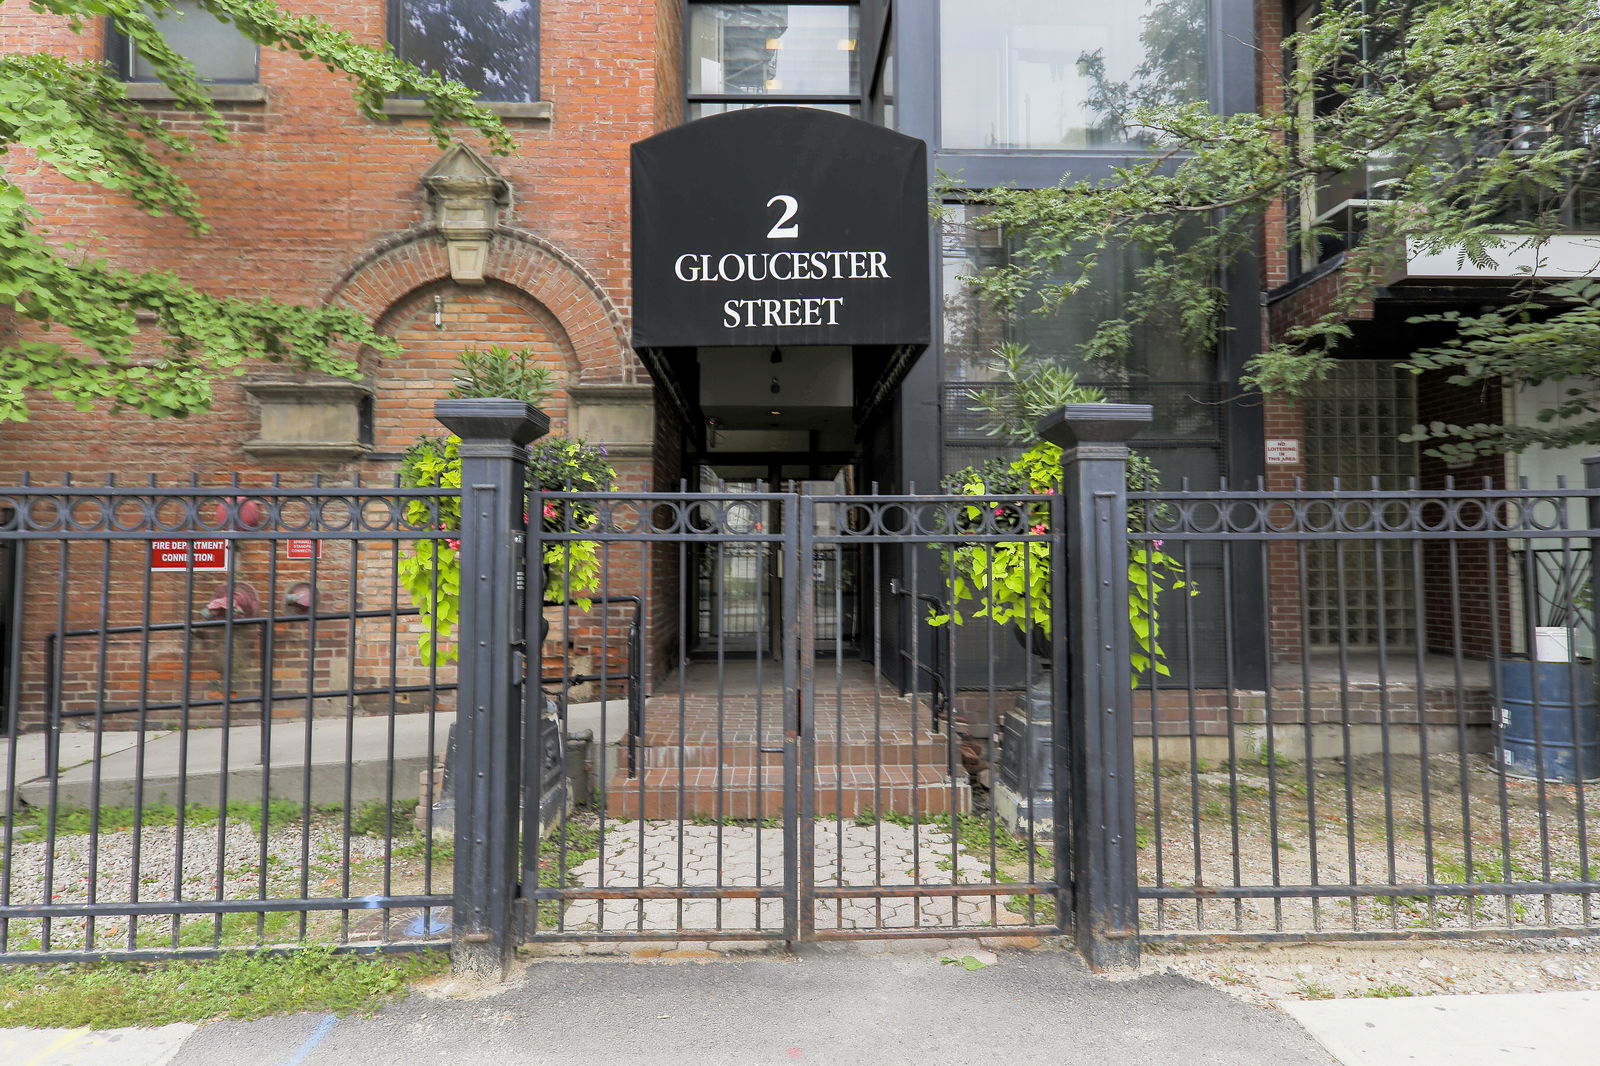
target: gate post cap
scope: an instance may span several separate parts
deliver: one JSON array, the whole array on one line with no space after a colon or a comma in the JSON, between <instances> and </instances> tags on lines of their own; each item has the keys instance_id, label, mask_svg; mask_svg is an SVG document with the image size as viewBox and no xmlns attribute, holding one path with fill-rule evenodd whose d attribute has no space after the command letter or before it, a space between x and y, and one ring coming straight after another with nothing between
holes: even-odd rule
<instances>
[{"instance_id":1,"label":"gate post cap","mask_svg":"<svg viewBox=\"0 0 1600 1066\"><path fill-rule=\"evenodd\" d=\"M435 418L465 443L507 442L520 447L547 434L550 426L549 416L528 402L507 398L451 398L436 401L434 405Z\"/></svg>"},{"instance_id":2,"label":"gate post cap","mask_svg":"<svg viewBox=\"0 0 1600 1066\"><path fill-rule=\"evenodd\" d=\"M1125 443L1153 420L1153 406L1148 404L1102 403L1075 403L1065 405L1045 416L1036 424L1036 432L1044 439L1065 449L1084 444L1110 444Z\"/></svg>"}]
</instances>

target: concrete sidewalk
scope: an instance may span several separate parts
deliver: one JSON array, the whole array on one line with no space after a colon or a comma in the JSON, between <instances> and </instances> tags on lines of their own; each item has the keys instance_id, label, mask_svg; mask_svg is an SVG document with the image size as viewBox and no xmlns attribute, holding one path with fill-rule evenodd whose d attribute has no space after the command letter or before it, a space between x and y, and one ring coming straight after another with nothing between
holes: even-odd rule
<instances>
[{"instance_id":1,"label":"concrete sidewalk","mask_svg":"<svg viewBox=\"0 0 1600 1066\"><path fill-rule=\"evenodd\" d=\"M1481 996L1433 996L1391 999L1356 999L1286 1003L1284 1008L1345 1066L1515 1066L1542 1064L1575 1066L1600 1062L1600 992L1581 991Z\"/></svg>"},{"instance_id":2,"label":"concrete sidewalk","mask_svg":"<svg viewBox=\"0 0 1600 1066\"><path fill-rule=\"evenodd\" d=\"M799 957L757 956L671 963L592 958L553 958L532 962L507 986L462 986L442 977L371 1018L300 1015L259 1021L98 1032L0 1030L0 1051L13 1066L313 1066L378 1066L490 1061L512 1066L584 1063L599 1066L762 1066L809 1061L837 1066L922 1066L991 1062L1000 1066L1457 1066L1593 1063L1600 1026L1600 994L1591 992L1286 1003L1287 1013L1247 1005L1209 986L1163 973L1113 981L1090 974L1070 951L1004 951L981 970L942 963L940 953L901 943L892 955L865 955L854 949L809 951Z\"/></svg>"},{"instance_id":3,"label":"concrete sidewalk","mask_svg":"<svg viewBox=\"0 0 1600 1066\"><path fill-rule=\"evenodd\" d=\"M67 807L88 807L97 781L101 806L131 806L137 780L143 776L145 804L176 804L181 782L186 803L218 804L225 770L230 799L259 799L264 771L259 724L227 728L198 728L189 730L105 731L99 735L98 760L94 732L62 731L55 788L58 803ZM304 719L273 722L270 730L272 795L300 799L308 767L313 803L344 802L347 766L355 803L386 798L392 753L394 799L416 799L420 793L420 773L444 752L453 713L405 714L311 719L309 734ZM17 738L17 797L27 805L45 806L53 790L46 761L46 735L35 733ZM9 742L0 738L0 787L9 787Z\"/></svg>"},{"instance_id":4,"label":"concrete sidewalk","mask_svg":"<svg viewBox=\"0 0 1600 1066\"><path fill-rule=\"evenodd\" d=\"M61 733L55 789L58 803L66 807L88 807L97 779L101 806L132 806L142 762L145 804L175 804L182 780L185 802L217 805L226 766L229 798L253 800L260 797L263 773L259 724L228 728L135 731L107 730L99 734L98 758L94 731L65 730ZM454 712L414 712L389 715L313 718L309 732L310 760L306 762L307 730L304 718L272 722L270 764L273 796L300 800L308 764L313 803L343 803L348 765L352 800L357 803L389 798L389 765L393 762L393 799L403 801L420 797L420 774L443 757ZM603 781L617 768L618 740L627 730L627 702L614 700L568 706L567 729L608 737L607 748L595 755ZM48 804L52 788L46 759L47 739L44 733L29 733L16 738L16 797L32 807ZM0 791L11 788L10 740L0 736Z\"/></svg>"}]
</instances>

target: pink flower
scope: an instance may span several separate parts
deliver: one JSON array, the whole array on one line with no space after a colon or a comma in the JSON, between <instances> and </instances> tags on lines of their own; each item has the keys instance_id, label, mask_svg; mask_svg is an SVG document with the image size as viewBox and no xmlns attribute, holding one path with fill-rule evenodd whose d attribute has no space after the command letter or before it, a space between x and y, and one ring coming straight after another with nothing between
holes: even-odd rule
<instances>
[{"instance_id":1,"label":"pink flower","mask_svg":"<svg viewBox=\"0 0 1600 1066\"><path fill-rule=\"evenodd\" d=\"M1054 487L1048 487L1048 486L1042 489L1042 494L1050 495L1055 493Z\"/></svg>"},{"instance_id":2,"label":"pink flower","mask_svg":"<svg viewBox=\"0 0 1600 1066\"><path fill-rule=\"evenodd\" d=\"M459 552L461 543L459 539L447 538L446 543L451 550Z\"/></svg>"},{"instance_id":3,"label":"pink flower","mask_svg":"<svg viewBox=\"0 0 1600 1066\"><path fill-rule=\"evenodd\" d=\"M547 502L544 507L543 516L547 519L555 519L557 515L556 507L552 502Z\"/></svg>"},{"instance_id":4,"label":"pink flower","mask_svg":"<svg viewBox=\"0 0 1600 1066\"><path fill-rule=\"evenodd\" d=\"M1156 539L1152 541L1153 549L1158 551L1162 549L1164 542L1162 539Z\"/></svg>"},{"instance_id":5,"label":"pink flower","mask_svg":"<svg viewBox=\"0 0 1600 1066\"><path fill-rule=\"evenodd\" d=\"M1042 522L1031 527L1031 533L1036 534L1043 534L1047 532L1047 526Z\"/></svg>"}]
</instances>

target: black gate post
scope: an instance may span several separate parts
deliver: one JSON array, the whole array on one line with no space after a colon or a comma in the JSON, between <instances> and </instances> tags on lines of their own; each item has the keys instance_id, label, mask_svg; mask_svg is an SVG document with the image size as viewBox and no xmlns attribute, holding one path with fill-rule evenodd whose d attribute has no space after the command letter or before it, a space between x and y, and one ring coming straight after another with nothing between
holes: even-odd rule
<instances>
[{"instance_id":1,"label":"black gate post","mask_svg":"<svg viewBox=\"0 0 1600 1066\"><path fill-rule=\"evenodd\" d=\"M503 980L515 950L514 908L519 867L518 842L522 744L519 689L522 670L512 644L520 638L517 578L522 572L519 534L524 530L526 444L548 432L549 418L529 404L512 399L450 399L435 403L435 417L461 439L461 516L459 566L460 601L456 749L457 812L455 821L453 963L454 970Z\"/></svg>"},{"instance_id":2,"label":"black gate post","mask_svg":"<svg viewBox=\"0 0 1600 1066\"><path fill-rule=\"evenodd\" d=\"M1129 640L1126 466L1129 455L1128 440L1153 419L1149 404L1068 404L1039 422L1039 435L1063 448L1065 543L1057 542L1055 595L1065 592L1066 611L1055 608L1056 625L1065 630L1067 669L1057 671L1055 776L1056 812L1070 811L1070 819L1056 819L1056 883L1072 888L1060 898L1071 903L1075 942L1090 966L1097 970L1134 968L1139 962L1132 681Z\"/></svg>"}]
</instances>

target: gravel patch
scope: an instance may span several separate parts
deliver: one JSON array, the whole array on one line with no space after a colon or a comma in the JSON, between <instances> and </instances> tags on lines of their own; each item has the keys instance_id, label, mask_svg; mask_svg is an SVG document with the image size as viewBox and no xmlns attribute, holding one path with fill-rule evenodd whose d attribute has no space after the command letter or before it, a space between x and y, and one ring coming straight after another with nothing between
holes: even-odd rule
<instances>
[{"instance_id":1,"label":"gravel patch","mask_svg":"<svg viewBox=\"0 0 1600 1066\"><path fill-rule=\"evenodd\" d=\"M351 835L346 855L342 825L332 824L292 825L268 831L264 843L259 825L237 822L187 827L181 836L175 826L146 826L136 838L132 831L60 835L51 846L41 840L13 844L5 885L12 905L173 900L355 898L384 890L385 865L391 854L385 838ZM293 942L304 939L336 939L345 934L340 911L311 912L304 927L296 912L269 912L258 930L257 914L209 915L70 917L43 919L11 919L5 950L112 950L144 947L210 946L218 937L224 945ZM392 857L388 871L393 893L423 891L425 866L409 847ZM435 873L432 891L449 891L448 874Z\"/></svg>"},{"instance_id":2,"label":"gravel patch","mask_svg":"<svg viewBox=\"0 0 1600 1066\"><path fill-rule=\"evenodd\" d=\"M1486 756L1434 755L1424 776L1420 759L1401 756L1319 761L1311 769L1288 762L1268 770L1253 763L1236 771L1170 765L1157 777L1143 767L1139 783L1140 884L1146 886L1395 886L1394 894L1368 890L1356 899L1144 900L1140 911L1144 929L1174 932L1390 932L1405 935L1431 930L1592 929L1600 935L1600 893L1561 892L1508 895L1429 895L1419 887L1600 881L1600 786L1578 787L1505 778L1491 770Z\"/></svg>"},{"instance_id":3,"label":"gravel patch","mask_svg":"<svg viewBox=\"0 0 1600 1066\"><path fill-rule=\"evenodd\" d=\"M1600 989L1600 936L1513 941L1490 939L1469 942L1247 945L1189 947L1172 945L1146 946L1141 970L1176 974L1210 984L1239 999L1267 1008L1284 1001L1340 998L1564 992Z\"/></svg>"}]
</instances>

